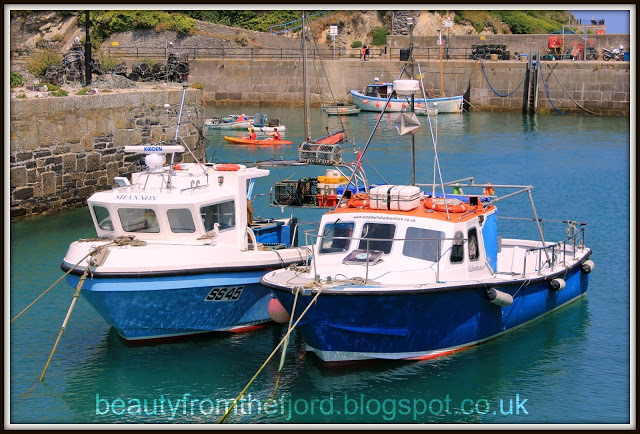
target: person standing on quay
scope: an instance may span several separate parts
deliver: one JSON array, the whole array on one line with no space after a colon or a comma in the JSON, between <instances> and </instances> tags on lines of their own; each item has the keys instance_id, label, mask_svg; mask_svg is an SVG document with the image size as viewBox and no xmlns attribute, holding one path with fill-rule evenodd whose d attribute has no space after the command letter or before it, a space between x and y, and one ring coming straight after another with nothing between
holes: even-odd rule
<instances>
[{"instance_id":1,"label":"person standing on quay","mask_svg":"<svg viewBox=\"0 0 640 434\"><path fill-rule=\"evenodd\" d=\"M360 53L361 54L360 59L361 61L365 60L365 48L367 47L363 45L361 48Z\"/></svg>"},{"instance_id":2,"label":"person standing on quay","mask_svg":"<svg viewBox=\"0 0 640 434\"><path fill-rule=\"evenodd\" d=\"M365 46L365 51L364 60L366 61L370 60L369 59L370 50L368 45Z\"/></svg>"}]
</instances>

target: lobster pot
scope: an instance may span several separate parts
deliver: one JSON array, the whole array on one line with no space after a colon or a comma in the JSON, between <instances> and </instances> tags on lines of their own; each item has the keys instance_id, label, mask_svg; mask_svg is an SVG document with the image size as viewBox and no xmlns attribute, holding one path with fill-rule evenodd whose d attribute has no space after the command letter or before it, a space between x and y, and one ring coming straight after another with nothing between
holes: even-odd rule
<instances>
[{"instance_id":1,"label":"lobster pot","mask_svg":"<svg viewBox=\"0 0 640 434\"><path fill-rule=\"evenodd\" d=\"M385 185L373 188L369 191L370 202L370 208L376 209L408 211L418 207L420 203L421 191L418 186L406 186Z\"/></svg>"},{"instance_id":2,"label":"lobster pot","mask_svg":"<svg viewBox=\"0 0 640 434\"><path fill-rule=\"evenodd\" d=\"M274 186L274 204L284 206L318 206L318 180L315 178L303 178L299 180L285 180L280 182L276 182Z\"/></svg>"},{"instance_id":3,"label":"lobster pot","mask_svg":"<svg viewBox=\"0 0 640 434\"><path fill-rule=\"evenodd\" d=\"M342 162L340 145L309 143L304 141L299 148L299 161L319 165L334 165Z\"/></svg>"}]
</instances>

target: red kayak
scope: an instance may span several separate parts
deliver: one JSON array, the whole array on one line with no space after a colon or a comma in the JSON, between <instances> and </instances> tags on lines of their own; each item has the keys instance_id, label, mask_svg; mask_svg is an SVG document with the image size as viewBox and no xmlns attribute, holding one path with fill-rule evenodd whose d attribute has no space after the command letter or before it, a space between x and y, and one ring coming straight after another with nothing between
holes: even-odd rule
<instances>
[{"instance_id":1,"label":"red kayak","mask_svg":"<svg viewBox=\"0 0 640 434\"><path fill-rule=\"evenodd\" d=\"M247 145L284 145L293 144L293 141L282 140L278 140L269 138L260 140L253 139L224 136L224 140L230 144Z\"/></svg>"}]
</instances>

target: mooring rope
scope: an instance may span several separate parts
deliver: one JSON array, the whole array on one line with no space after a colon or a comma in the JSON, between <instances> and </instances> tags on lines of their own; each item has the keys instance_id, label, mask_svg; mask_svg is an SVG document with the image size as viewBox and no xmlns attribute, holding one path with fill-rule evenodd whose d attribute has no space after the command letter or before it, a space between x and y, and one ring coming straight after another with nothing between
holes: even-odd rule
<instances>
[{"instance_id":1,"label":"mooring rope","mask_svg":"<svg viewBox=\"0 0 640 434\"><path fill-rule=\"evenodd\" d=\"M284 344L285 339L287 339L303 317L307 312L311 306L315 303L319 296L322 292L322 288L319 288L316 295L301 314L297 321L295 323L289 330L280 342L258 370L238 396L232 403L222 417L217 423L220 424L225 422L233 409L237 403L242 397L246 392L250 386L267 364L273 357L277 352L280 347Z\"/></svg>"},{"instance_id":2,"label":"mooring rope","mask_svg":"<svg viewBox=\"0 0 640 434\"><path fill-rule=\"evenodd\" d=\"M511 95L517 91L524 81L526 77L526 70L521 81L516 88L511 92L505 95L503 95L497 92L493 87L489 80L485 70L484 62L481 62L483 74L492 91L497 95L501 97L507 97Z\"/></svg>"},{"instance_id":3,"label":"mooring rope","mask_svg":"<svg viewBox=\"0 0 640 434\"><path fill-rule=\"evenodd\" d=\"M552 106L557 112L562 114L563 112L556 107L551 99L544 77L544 74L541 70L541 75L544 87L549 101ZM542 65L541 64L538 60L538 65Z\"/></svg>"},{"instance_id":4,"label":"mooring rope","mask_svg":"<svg viewBox=\"0 0 640 434\"><path fill-rule=\"evenodd\" d=\"M581 109L586 112L591 114L598 115L598 114L583 107L576 101L566 89L555 74L554 70L551 66L547 64L547 65L550 69L552 73L562 88L565 92L576 105Z\"/></svg>"},{"instance_id":5,"label":"mooring rope","mask_svg":"<svg viewBox=\"0 0 640 434\"><path fill-rule=\"evenodd\" d=\"M281 372L283 368L290 336L288 336L285 341L284 345L282 349L281 358L278 370L278 377L277 377L273 395L275 400L281 375ZM296 307L298 298L300 291L300 287L296 287L296 292L289 322L288 328L289 333L291 330Z\"/></svg>"}]
</instances>

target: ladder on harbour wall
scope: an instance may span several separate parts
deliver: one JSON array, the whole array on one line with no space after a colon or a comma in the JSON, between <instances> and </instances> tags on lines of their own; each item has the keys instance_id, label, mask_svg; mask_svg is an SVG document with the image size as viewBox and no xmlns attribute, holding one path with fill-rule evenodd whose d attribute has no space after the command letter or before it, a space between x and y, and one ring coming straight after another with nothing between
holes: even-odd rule
<instances>
[{"instance_id":1,"label":"ladder on harbour wall","mask_svg":"<svg viewBox=\"0 0 640 434\"><path fill-rule=\"evenodd\" d=\"M538 51L534 62L531 51L528 57L525 78L523 98L523 114L535 114L537 109L538 89L538 74L540 65L539 61L540 57L540 52Z\"/></svg>"}]
</instances>

